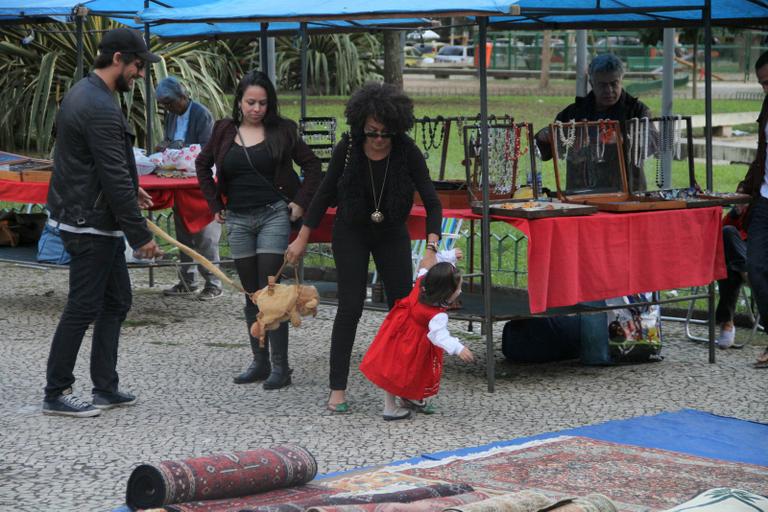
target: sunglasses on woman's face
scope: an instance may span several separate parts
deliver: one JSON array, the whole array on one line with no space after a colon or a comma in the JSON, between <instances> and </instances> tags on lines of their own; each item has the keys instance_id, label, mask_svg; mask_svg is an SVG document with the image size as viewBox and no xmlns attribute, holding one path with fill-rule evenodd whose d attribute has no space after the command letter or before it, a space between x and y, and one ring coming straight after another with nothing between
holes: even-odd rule
<instances>
[{"instance_id":1,"label":"sunglasses on woman's face","mask_svg":"<svg viewBox=\"0 0 768 512\"><path fill-rule=\"evenodd\" d=\"M370 131L363 133L366 137L374 139L379 138L383 138L387 139L392 138L395 134L391 132L385 132Z\"/></svg>"}]
</instances>

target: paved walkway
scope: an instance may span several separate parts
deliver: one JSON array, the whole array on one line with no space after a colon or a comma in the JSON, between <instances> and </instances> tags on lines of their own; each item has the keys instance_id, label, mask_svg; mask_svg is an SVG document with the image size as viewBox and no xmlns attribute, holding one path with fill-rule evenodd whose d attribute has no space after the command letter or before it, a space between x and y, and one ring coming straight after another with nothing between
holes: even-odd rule
<instances>
[{"instance_id":1,"label":"paved walkway","mask_svg":"<svg viewBox=\"0 0 768 512\"><path fill-rule=\"evenodd\" d=\"M293 441L307 447L317 458L321 473L379 464L424 453L510 439L610 420L689 408L768 423L766 392L768 373L749 367L761 348L752 344L744 349L718 352L718 364L708 365L706 347L683 341L677 324L667 324L663 363L605 368L587 367L571 362L536 365L506 364L498 346L494 358L499 379L495 395L486 392L482 339L453 326L480 358L470 366L448 359L442 391L436 402L439 413L402 422L384 423L380 417L380 394L354 370L349 388L353 412L339 417L325 411L327 355L334 308L322 307L318 316L292 332L291 346L294 386L266 393L258 385L236 386L230 379L248 363L241 298L230 292L214 302L164 298L158 288L148 289L146 271L133 271L136 288L133 308L122 334L120 356L121 386L138 394L141 401L134 407L106 412L98 418L76 419L43 416L40 411L45 365L50 340L67 295L66 271L40 271L0 264L0 343L3 351L0 360L0 510L37 511L105 511L122 504L129 473L136 464ZM355 368L383 317L366 311L359 330L352 364ZM76 370L76 392L84 396L89 392L88 365L89 341L85 343ZM174 284L173 276L168 268L159 275L160 286Z\"/></svg>"}]
</instances>

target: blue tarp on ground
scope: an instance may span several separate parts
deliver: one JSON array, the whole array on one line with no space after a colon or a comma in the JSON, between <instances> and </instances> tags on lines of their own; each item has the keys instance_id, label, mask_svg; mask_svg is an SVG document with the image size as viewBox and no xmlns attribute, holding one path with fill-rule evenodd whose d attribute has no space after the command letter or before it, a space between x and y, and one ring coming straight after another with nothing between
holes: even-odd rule
<instances>
[{"instance_id":1,"label":"blue tarp on ground","mask_svg":"<svg viewBox=\"0 0 768 512\"><path fill-rule=\"evenodd\" d=\"M509 446L566 435L587 437L598 440L650 448L660 449L727 461L753 464L768 467L768 425L729 417L724 417L701 411L686 409L674 412L666 412L651 416L642 416L576 428L473 447L427 454L391 464L415 463L426 459L437 460L452 456L461 456L484 451L496 447Z\"/></svg>"}]
</instances>

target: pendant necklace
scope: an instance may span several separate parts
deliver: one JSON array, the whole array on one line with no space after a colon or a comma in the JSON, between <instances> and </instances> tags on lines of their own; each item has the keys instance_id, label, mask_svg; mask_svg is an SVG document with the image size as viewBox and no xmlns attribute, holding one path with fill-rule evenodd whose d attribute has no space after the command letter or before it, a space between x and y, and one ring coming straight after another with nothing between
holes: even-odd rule
<instances>
[{"instance_id":1,"label":"pendant necklace","mask_svg":"<svg viewBox=\"0 0 768 512\"><path fill-rule=\"evenodd\" d=\"M380 192L377 200L373 174L373 172L370 158L366 156L368 162L371 184L375 208L370 217L373 222L378 224L384 221L384 214L380 211L380 207L386 182L391 153L391 152L387 155L387 159L384 176Z\"/></svg>"}]
</instances>

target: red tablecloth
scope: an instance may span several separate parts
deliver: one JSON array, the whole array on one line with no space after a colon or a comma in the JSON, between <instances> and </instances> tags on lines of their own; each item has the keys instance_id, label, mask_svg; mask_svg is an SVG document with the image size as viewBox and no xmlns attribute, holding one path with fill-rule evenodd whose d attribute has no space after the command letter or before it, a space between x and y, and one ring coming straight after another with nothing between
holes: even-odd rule
<instances>
[{"instance_id":1,"label":"red tablecloth","mask_svg":"<svg viewBox=\"0 0 768 512\"><path fill-rule=\"evenodd\" d=\"M532 220L503 217L493 217L519 228L528 238L528 288L531 313L540 313L549 308L643 292L705 285L726 276L723 248L720 207L615 214L602 213L586 216L549 218ZM481 218L467 210L446 210L443 216L470 219ZM424 215L423 209L414 208L414 215Z\"/></svg>"},{"instance_id":2,"label":"red tablecloth","mask_svg":"<svg viewBox=\"0 0 768 512\"><path fill-rule=\"evenodd\" d=\"M162 178L155 175L140 176L140 184L152 197L154 204L153 210L170 208L177 204L183 224L192 233L198 232L213 220L213 216L210 212L200 189L196 178ZM27 203L45 203L47 199L48 183L41 183L0 180L0 201ZM330 242L335 213L335 208L330 208L316 230L312 231L310 242ZM425 229L424 214L410 218L408 224L412 239L425 239Z\"/></svg>"},{"instance_id":3,"label":"red tablecloth","mask_svg":"<svg viewBox=\"0 0 768 512\"><path fill-rule=\"evenodd\" d=\"M704 285L726 276L722 244L721 207L708 208L617 214L603 213L587 216L550 218L533 220L493 217L519 228L528 238L528 288L531 313L540 313L549 308L641 292ZM195 179L167 179L151 175L141 177L140 184L152 195L156 208L167 208L179 203L185 225L192 229L200 229L212 219ZM27 203L45 203L48 184L0 180L0 200ZM408 225L412 239L423 239L425 235L425 210L418 206L413 209ZM335 210L330 208L319 227L313 231L311 242L330 242ZM470 219L481 218L467 209L444 209L443 216Z\"/></svg>"},{"instance_id":4,"label":"red tablecloth","mask_svg":"<svg viewBox=\"0 0 768 512\"><path fill-rule=\"evenodd\" d=\"M213 220L213 216L210 212L200 189L196 178L181 179L169 178L163 178L153 175L140 176L140 184L152 197L154 204L153 210L170 208L176 205L185 228L192 233L198 232ZM4 201L26 203L45 203L47 199L48 183L23 182L0 180L0 200Z\"/></svg>"}]
</instances>

